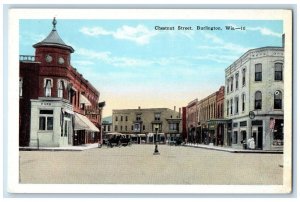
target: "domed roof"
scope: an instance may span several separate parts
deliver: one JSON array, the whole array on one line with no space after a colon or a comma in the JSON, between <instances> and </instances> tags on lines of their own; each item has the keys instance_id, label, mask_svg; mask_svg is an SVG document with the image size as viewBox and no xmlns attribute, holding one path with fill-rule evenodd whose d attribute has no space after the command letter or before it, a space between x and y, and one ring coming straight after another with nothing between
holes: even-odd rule
<instances>
[{"instance_id":1,"label":"domed roof","mask_svg":"<svg viewBox=\"0 0 300 202\"><path fill-rule=\"evenodd\" d=\"M73 54L74 50L71 46L66 45L62 39L60 37L57 31L56 30L56 24L57 22L55 18L54 17L52 24L53 24L53 28L49 35L42 41L38 43L33 45L34 49L35 48L43 46L47 46L58 47L70 50L71 54L72 52Z\"/></svg>"}]
</instances>

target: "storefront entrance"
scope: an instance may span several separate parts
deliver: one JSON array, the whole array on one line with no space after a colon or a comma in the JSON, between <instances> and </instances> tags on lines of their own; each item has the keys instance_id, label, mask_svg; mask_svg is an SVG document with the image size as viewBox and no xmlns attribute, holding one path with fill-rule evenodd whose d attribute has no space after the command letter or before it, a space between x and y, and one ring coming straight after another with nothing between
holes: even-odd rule
<instances>
[{"instance_id":1,"label":"storefront entrance","mask_svg":"<svg viewBox=\"0 0 300 202\"><path fill-rule=\"evenodd\" d=\"M64 121L63 128L63 132L60 139L60 146L65 146L72 145L72 126L70 118L66 118L65 116Z\"/></svg>"}]
</instances>

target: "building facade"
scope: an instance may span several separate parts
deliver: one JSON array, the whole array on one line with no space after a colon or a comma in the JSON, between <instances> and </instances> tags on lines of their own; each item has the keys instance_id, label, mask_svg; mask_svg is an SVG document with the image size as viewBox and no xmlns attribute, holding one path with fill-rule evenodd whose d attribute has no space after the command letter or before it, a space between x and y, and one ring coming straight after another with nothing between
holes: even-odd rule
<instances>
[{"instance_id":1,"label":"building facade","mask_svg":"<svg viewBox=\"0 0 300 202\"><path fill-rule=\"evenodd\" d=\"M217 145L223 145L224 131L222 124L224 122L223 117L223 112L224 90L224 86L221 86L219 90L200 100L196 104L196 121L197 125L196 132L196 139L195 143L205 144L209 144L211 143Z\"/></svg>"},{"instance_id":2,"label":"building facade","mask_svg":"<svg viewBox=\"0 0 300 202\"><path fill-rule=\"evenodd\" d=\"M231 120L231 123L226 125L225 132L227 135L226 145L239 148L250 138L254 138L255 142L255 148L265 150L276 149L280 150L283 148L284 140L283 128L284 110L283 105L284 85L284 49L281 47L261 47L263 48L252 49L248 51L225 70L225 76L226 86L224 102L225 109L224 112L224 117Z\"/></svg>"},{"instance_id":3,"label":"building facade","mask_svg":"<svg viewBox=\"0 0 300 202\"><path fill-rule=\"evenodd\" d=\"M196 142L197 132L196 134L197 122L197 112L198 114L197 107L198 99L195 99L188 103L188 104L186 107L186 123L188 136L187 137L187 142L191 142L194 143Z\"/></svg>"},{"instance_id":4,"label":"building facade","mask_svg":"<svg viewBox=\"0 0 300 202\"><path fill-rule=\"evenodd\" d=\"M49 35L42 41L33 45L35 52L35 56L28 56L20 55L19 99L19 141L19 146L46 147L53 147L84 144L98 141L101 127L101 116L103 104L98 103L100 93L71 65L71 53L75 52L72 47L65 44L58 34L56 27L56 21L54 17L53 23L53 28Z\"/></svg>"},{"instance_id":5,"label":"building facade","mask_svg":"<svg viewBox=\"0 0 300 202\"><path fill-rule=\"evenodd\" d=\"M173 110L166 108L147 108L143 109L139 107L138 109L127 109L113 110L112 119L112 123L113 131L128 135L132 137L133 142L140 143L154 143L156 139L159 143L165 143L174 139L181 136L182 129L181 122L181 113L176 111L175 106Z\"/></svg>"}]
</instances>

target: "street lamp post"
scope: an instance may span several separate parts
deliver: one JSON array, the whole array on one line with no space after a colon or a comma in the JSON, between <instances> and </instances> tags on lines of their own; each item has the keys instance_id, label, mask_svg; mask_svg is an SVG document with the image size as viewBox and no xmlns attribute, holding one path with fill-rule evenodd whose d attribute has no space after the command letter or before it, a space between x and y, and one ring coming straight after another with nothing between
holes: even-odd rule
<instances>
[{"instance_id":1,"label":"street lamp post","mask_svg":"<svg viewBox=\"0 0 300 202\"><path fill-rule=\"evenodd\" d=\"M156 124L155 129L156 133L155 142L155 149L153 155L160 155L159 151L158 150L157 138L158 136L158 127Z\"/></svg>"}]
</instances>

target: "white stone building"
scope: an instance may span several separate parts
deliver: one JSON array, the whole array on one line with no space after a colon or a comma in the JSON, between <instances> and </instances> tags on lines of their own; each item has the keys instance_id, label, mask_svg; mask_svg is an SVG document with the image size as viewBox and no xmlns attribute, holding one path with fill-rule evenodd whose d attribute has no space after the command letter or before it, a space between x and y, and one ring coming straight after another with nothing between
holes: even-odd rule
<instances>
[{"instance_id":1,"label":"white stone building","mask_svg":"<svg viewBox=\"0 0 300 202\"><path fill-rule=\"evenodd\" d=\"M283 129L284 109L284 102L283 98L284 92L284 47L261 47L263 48L252 49L248 51L232 64L225 70L225 81L224 118L231 119L231 123L227 124L225 128L227 135L225 145L239 148L243 148L243 143L253 137L255 141L255 148L265 150L282 150L284 141Z\"/></svg>"}]
</instances>

